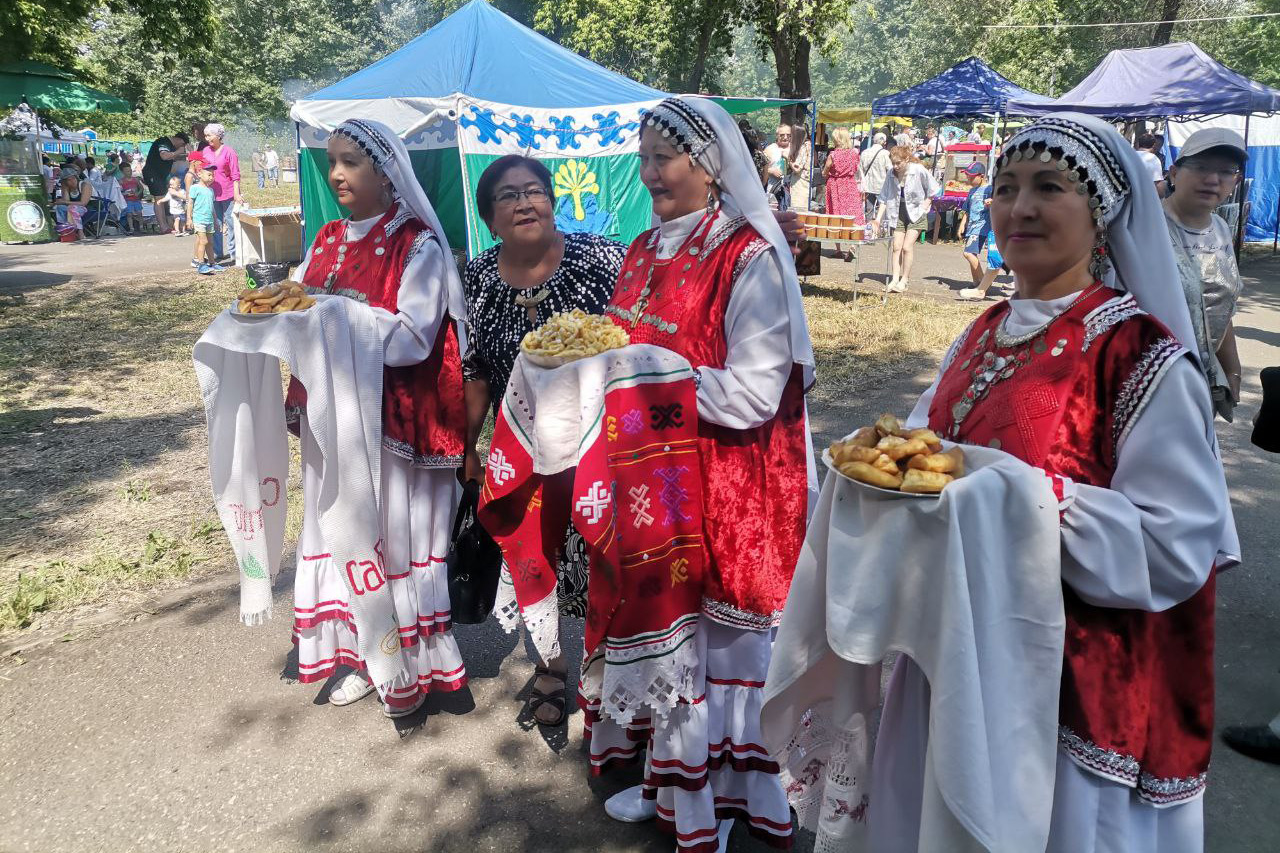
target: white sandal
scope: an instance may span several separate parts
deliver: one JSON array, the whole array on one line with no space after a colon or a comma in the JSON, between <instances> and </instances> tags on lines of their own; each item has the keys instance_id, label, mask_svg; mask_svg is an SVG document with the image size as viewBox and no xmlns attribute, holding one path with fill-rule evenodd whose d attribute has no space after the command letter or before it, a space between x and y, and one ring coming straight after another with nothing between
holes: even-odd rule
<instances>
[{"instance_id":1,"label":"white sandal","mask_svg":"<svg viewBox=\"0 0 1280 853\"><path fill-rule=\"evenodd\" d=\"M342 679L331 691L329 695L329 701L333 706L341 707L349 705L365 697L374 691L374 687L371 682L358 672L351 672Z\"/></svg>"},{"instance_id":2,"label":"white sandal","mask_svg":"<svg viewBox=\"0 0 1280 853\"><path fill-rule=\"evenodd\" d=\"M427 697L426 693L420 692L416 703L411 707L403 709L392 709L384 703L383 708L383 712L386 717L390 719L397 719L411 715L417 711L425 702Z\"/></svg>"}]
</instances>

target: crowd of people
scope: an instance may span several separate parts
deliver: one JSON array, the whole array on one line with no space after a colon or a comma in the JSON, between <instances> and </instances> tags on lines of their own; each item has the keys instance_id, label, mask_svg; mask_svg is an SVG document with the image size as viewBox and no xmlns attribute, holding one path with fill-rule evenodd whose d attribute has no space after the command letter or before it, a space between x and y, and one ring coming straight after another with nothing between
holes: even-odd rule
<instances>
[{"instance_id":1,"label":"crowd of people","mask_svg":"<svg viewBox=\"0 0 1280 853\"><path fill-rule=\"evenodd\" d=\"M244 204L238 153L225 142L226 128L218 123L195 122L189 130L159 137L151 144L144 158L139 149L109 151L105 166L99 168L93 156L69 155L56 168L46 155L43 159L43 170L59 227L72 230L82 239L88 226L97 234L106 223L116 224L123 235L138 235L148 232L196 237L191 266L202 274L214 274L235 263L234 209ZM263 173L279 185L279 157L270 145L265 158L257 151L254 156L264 161Z\"/></svg>"},{"instance_id":2,"label":"crowd of people","mask_svg":"<svg viewBox=\"0 0 1280 853\"><path fill-rule=\"evenodd\" d=\"M559 620L586 617L589 635L631 618L655 632L586 649L578 695L586 720L591 773L642 761L644 782L607 800L604 811L618 821L658 821L684 851L723 850L734 822L778 848L791 844L790 805L816 783L863 791L862 802L830 799L829 825L869 824L874 850L918 849L932 828L929 803L962 780L932 767L929 661L901 654L887 688L874 760L864 781L844 765L787 776L762 728L775 639L827 631L790 589L827 533L815 519L833 513L828 475L820 505L805 399L816 369L792 256L796 207L809 207L820 174L825 204L881 223L894 232L892 291L904 291L943 153L936 135L834 132L821 163L809 161L801 130L783 125L767 147L710 100L675 96L643 115L638 158L657 224L628 245L556 229L552 176L539 160L513 154L491 162L476 184L475 209L500 242L459 270L400 139L380 122L349 119L328 140L329 183L350 215L324 225L292 277L313 295L338 296L349 323L371 331L382 398L359 403L381 426L381 497L376 507L335 502L333 414L357 398L362 375L337 383L298 364L285 401L288 424L301 441L304 511L294 586L293 633L301 682L332 681L328 702L342 707L374 694L387 717L412 715L431 693L464 688L467 666L451 627L446 561L459 481L483 483L487 500L533 472L500 445L505 419L549 407L571 439L587 387L530 401L519 342L555 314L581 308L625 328L643 359L670 352L684 366L629 390L689 401L609 416L608 441L654 431L653 453L663 485L592 489L575 506L562 480L549 479L482 519L507 550L520 529L548 562L507 558L495 614L535 635L539 657L527 710L540 725L562 725L570 692ZM1164 179L1173 192L1163 201L1143 158L1106 122L1061 113L1016 130L991 163L962 170L971 187L961 210L964 254L979 293L990 286L989 250L1014 277L1015 298L992 305L952 344L905 426L964 444L1000 449L1019 488L1051 494L1058 507L1027 530L990 526L988 554L1017 554L1030 541L1050 541L1066 611L1061 668L1041 687L1062 700L1032 726L1058 730L1056 784L1045 788L1047 850L1200 851L1213 715L1212 662L1215 575L1240 559L1213 423L1239 401L1240 367L1231 320L1242 287L1226 229L1212 211L1237 183L1247 152L1236 134L1213 129L1192 135ZM613 547L592 526L610 499L617 505L611 533L625 545L657 525L693 538L699 550L629 596L604 597L627 580L608 571ZM207 129L209 164L195 189L195 225L217 229L219 203L240 197L218 133ZM268 323L235 327L224 314L201 341L224 352L295 352ZM258 621L271 602L246 611L264 562L239 551L246 622ZM670 665L658 681L628 694L621 670L654 659ZM486 465L478 452L481 427L490 412L500 421ZM362 524L376 559L345 561ZM900 603L873 602L887 621L918 622ZM157 157L195 159L177 134ZM346 353L363 337L307 342ZM244 505L223 523L243 532ZM688 423L689 445L665 438ZM206 360L240 376L240 362Z\"/></svg>"}]
</instances>

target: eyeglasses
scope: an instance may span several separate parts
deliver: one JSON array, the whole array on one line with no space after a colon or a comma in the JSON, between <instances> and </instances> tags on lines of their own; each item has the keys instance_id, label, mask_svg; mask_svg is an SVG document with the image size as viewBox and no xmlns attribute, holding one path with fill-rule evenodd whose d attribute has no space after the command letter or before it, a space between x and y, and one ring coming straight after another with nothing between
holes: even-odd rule
<instances>
[{"instance_id":1,"label":"eyeglasses","mask_svg":"<svg viewBox=\"0 0 1280 853\"><path fill-rule=\"evenodd\" d=\"M548 192L542 187L534 187L523 191L510 191L504 192L494 197L495 204L502 207L514 207L522 197L534 204L546 202L549 198Z\"/></svg>"},{"instance_id":2,"label":"eyeglasses","mask_svg":"<svg viewBox=\"0 0 1280 853\"><path fill-rule=\"evenodd\" d=\"M1185 168L1202 175L1207 175L1215 174L1221 179L1225 181L1240 176L1242 172L1241 166L1232 166L1220 168L1214 168L1208 164L1195 160L1186 160L1181 165Z\"/></svg>"}]
</instances>

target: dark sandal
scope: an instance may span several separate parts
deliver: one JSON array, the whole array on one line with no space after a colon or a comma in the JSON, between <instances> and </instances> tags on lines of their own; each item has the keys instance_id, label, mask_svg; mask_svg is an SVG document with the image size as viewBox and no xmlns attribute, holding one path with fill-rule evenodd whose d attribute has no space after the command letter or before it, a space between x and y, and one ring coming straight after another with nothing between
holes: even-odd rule
<instances>
[{"instance_id":1,"label":"dark sandal","mask_svg":"<svg viewBox=\"0 0 1280 853\"><path fill-rule=\"evenodd\" d=\"M540 666L535 666L535 677L530 689L530 693L526 706L534 721L543 726L556 727L564 723L567 700L567 674L559 674ZM536 687L538 677L544 677L560 680L561 687L548 693L540 690ZM543 720L536 713L545 703L559 712L554 721Z\"/></svg>"}]
</instances>

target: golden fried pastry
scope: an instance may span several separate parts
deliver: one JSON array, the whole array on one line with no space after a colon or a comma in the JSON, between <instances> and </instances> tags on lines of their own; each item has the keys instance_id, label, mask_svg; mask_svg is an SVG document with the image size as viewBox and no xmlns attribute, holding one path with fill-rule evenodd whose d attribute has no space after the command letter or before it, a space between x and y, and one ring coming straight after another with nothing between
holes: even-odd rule
<instances>
[{"instance_id":1,"label":"golden fried pastry","mask_svg":"<svg viewBox=\"0 0 1280 853\"><path fill-rule=\"evenodd\" d=\"M833 462L837 464L847 461L858 461L870 464L883 454L873 448L864 447L845 442L834 442L830 448L830 454Z\"/></svg>"},{"instance_id":2,"label":"golden fried pastry","mask_svg":"<svg viewBox=\"0 0 1280 853\"><path fill-rule=\"evenodd\" d=\"M901 491L910 493L929 494L940 493L954 478L950 475L945 473L909 468L903 477L901 485Z\"/></svg>"},{"instance_id":3,"label":"golden fried pastry","mask_svg":"<svg viewBox=\"0 0 1280 853\"><path fill-rule=\"evenodd\" d=\"M909 469L942 473L950 473L955 469L956 461L954 457L946 454L922 454L910 457L907 464Z\"/></svg>"},{"instance_id":4,"label":"golden fried pastry","mask_svg":"<svg viewBox=\"0 0 1280 853\"><path fill-rule=\"evenodd\" d=\"M900 443L896 443L883 450L884 454L896 462L905 458L923 454L929 454L930 450L927 444L921 439L901 439Z\"/></svg>"},{"instance_id":5,"label":"golden fried pastry","mask_svg":"<svg viewBox=\"0 0 1280 853\"><path fill-rule=\"evenodd\" d=\"M877 458L871 463L873 467L890 474L897 475L901 474L898 464L885 454L872 450L877 454Z\"/></svg>"},{"instance_id":6,"label":"golden fried pastry","mask_svg":"<svg viewBox=\"0 0 1280 853\"><path fill-rule=\"evenodd\" d=\"M902 429L901 423L892 413L883 413L876 422L874 426L881 436L897 435Z\"/></svg>"},{"instance_id":7,"label":"golden fried pastry","mask_svg":"<svg viewBox=\"0 0 1280 853\"><path fill-rule=\"evenodd\" d=\"M859 429L844 441L858 446L870 448L875 446L880 437L875 427L864 427Z\"/></svg>"},{"instance_id":8,"label":"golden fried pastry","mask_svg":"<svg viewBox=\"0 0 1280 853\"><path fill-rule=\"evenodd\" d=\"M270 285L259 289L246 289L238 294L237 311L243 314L284 313L308 308L315 304L315 299L307 295L303 286L296 282L289 281Z\"/></svg>"},{"instance_id":9,"label":"golden fried pastry","mask_svg":"<svg viewBox=\"0 0 1280 853\"><path fill-rule=\"evenodd\" d=\"M931 452L936 453L940 451L942 447L942 442L939 436L930 429L923 428L906 431L906 437L919 439L925 442L929 447Z\"/></svg>"},{"instance_id":10,"label":"golden fried pastry","mask_svg":"<svg viewBox=\"0 0 1280 853\"><path fill-rule=\"evenodd\" d=\"M875 447L881 451L885 451L892 447L903 444L909 439L898 436L890 435L886 435L877 442Z\"/></svg>"},{"instance_id":11,"label":"golden fried pastry","mask_svg":"<svg viewBox=\"0 0 1280 853\"><path fill-rule=\"evenodd\" d=\"M896 489L900 487L903 481L902 474L896 473L890 474L865 463L853 461L839 465L838 469L844 474L852 479L882 488L891 489Z\"/></svg>"}]
</instances>

